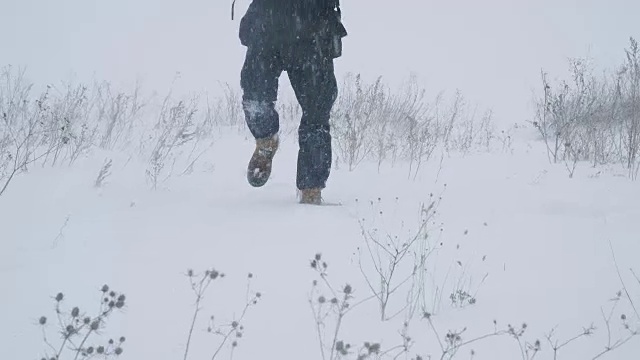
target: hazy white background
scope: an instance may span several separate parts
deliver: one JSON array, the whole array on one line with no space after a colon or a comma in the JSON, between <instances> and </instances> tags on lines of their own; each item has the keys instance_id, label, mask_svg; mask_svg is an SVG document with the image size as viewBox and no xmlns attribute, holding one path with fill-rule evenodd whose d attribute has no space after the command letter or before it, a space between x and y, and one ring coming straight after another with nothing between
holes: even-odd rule
<instances>
[{"instance_id":1,"label":"hazy white background","mask_svg":"<svg viewBox=\"0 0 640 360\"><path fill-rule=\"evenodd\" d=\"M337 72L360 72L369 78L381 75L391 84L406 80L411 73L416 73L431 91L461 89L471 100L494 109L498 120L511 123L529 119L531 92L538 84L540 68L544 68L554 75L565 75L568 57L592 55L601 67L610 67L622 60L629 36L638 36L637 15L640 11L640 2L629 0L453 0L443 1L421 0L342 0L343 19L350 34L345 40L344 57L337 61ZM125 85L140 79L146 88L165 92L177 72L181 72L178 91L218 90L218 80L237 86L244 53L237 37L238 23L251 0L237 0L235 21L230 20L231 0L0 0L0 66L8 64L27 68L30 80L42 85L72 78L80 80L105 79ZM285 76L282 84L289 86Z\"/></svg>"}]
</instances>

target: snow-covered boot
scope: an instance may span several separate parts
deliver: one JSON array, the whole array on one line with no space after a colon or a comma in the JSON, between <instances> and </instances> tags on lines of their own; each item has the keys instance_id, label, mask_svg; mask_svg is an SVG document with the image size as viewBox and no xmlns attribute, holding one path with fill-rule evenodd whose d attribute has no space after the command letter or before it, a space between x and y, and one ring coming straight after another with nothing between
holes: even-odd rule
<instances>
[{"instance_id":1,"label":"snow-covered boot","mask_svg":"<svg viewBox=\"0 0 640 360\"><path fill-rule=\"evenodd\" d=\"M300 204L304 204L321 205L322 203L321 189L317 188L318 189L305 189L301 190Z\"/></svg>"},{"instance_id":2,"label":"snow-covered boot","mask_svg":"<svg viewBox=\"0 0 640 360\"><path fill-rule=\"evenodd\" d=\"M248 165L247 174L248 183L254 187L260 187L266 184L270 176L272 168L272 161L279 145L279 140L277 135L272 136L272 137L256 140L256 147Z\"/></svg>"}]
</instances>

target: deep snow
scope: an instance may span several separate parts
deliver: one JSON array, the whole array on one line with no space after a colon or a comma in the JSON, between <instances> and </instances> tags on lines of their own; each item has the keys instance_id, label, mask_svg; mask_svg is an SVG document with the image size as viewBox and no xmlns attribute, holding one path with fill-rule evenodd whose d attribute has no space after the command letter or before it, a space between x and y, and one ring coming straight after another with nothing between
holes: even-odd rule
<instances>
[{"instance_id":1,"label":"deep snow","mask_svg":"<svg viewBox=\"0 0 640 360\"><path fill-rule=\"evenodd\" d=\"M227 276L213 282L205 298L192 343L190 359L211 358L220 338L206 332L210 314L222 323L237 319L246 301L247 274L252 272L251 289L263 295L242 321L244 333L232 355L236 359L321 359L315 323L308 298L316 274L309 264L317 252L328 262L329 281L338 289L348 283L355 289L356 302L370 295L358 263L365 245L358 219L368 231L374 228L407 237L419 226L420 205L438 198L437 210L428 227L428 244L437 248L427 260L426 293L408 331L415 343L406 357L441 358L440 344L421 312L429 311L442 342L447 331L467 328L463 340L493 332L495 319L498 329L528 324L522 342L541 341L542 350L535 359L555 359L545 335L556 326L556 338L561 342L578 334L592 323L598 328L591 338L582 338L558 351L558 359L591 359L607 347L608 335L601 309L607 312L617 291L622 290L610 247L611 243L630 295L640 307L640 287L628 269L640 270L640 245L636 222L640 215L638 184L612 171L580 166L571 180L563 166L549 164L542 144L531 138L531 129L519 128L509 151L433 158L415 180L408 180L406 167L383 167L379 174L374 164L364 164L351 173L342 167L334 170L324 197L343 206L316 207L296 205L295 178L296 142L288 137L275 160L273 177L263 189L250 188L243 173L253 146L243 132L232 131L219 138L193 174L172 178L155 192L145 183L144 166L119 153L97 153L69 167L37 168L17 178L0 201L2 237L0 244L0 283L3 289L0 311L0 359L41 358L46 350L37 321L42 314L54 320L53 297L61 290L65 295L64 305L96 310L103 283L127 295L125 311L113 315L103 336L126 336L123 359L182 359L195 299L185 274L189 268L197 272L213 267ZM360 347L363 341L380 342L383 350L400 344L401 317L382 324L375 300L354 308L345 319L339 338ZM507 335L485 339L461 349L456 359L522 359L518 343ZM611 343L629 333L622 327L621 314L625 314L632 329L638 329L640 322L623 293L610 323ZM603 359L636 359L640 351L640 337L636 337ZM464 308L450 307L449 294L457 289L470 292L477 302ZM106 156L114 159L112 173L103 189L92 186ZM49 340L57 343L55 321L49 321ZM396 294L389 307L400 309L405 297ZM367 276L374 276L373 270L364 263ZM231 357L227 346L220 358Z\"/></svg>"}]
</instances>

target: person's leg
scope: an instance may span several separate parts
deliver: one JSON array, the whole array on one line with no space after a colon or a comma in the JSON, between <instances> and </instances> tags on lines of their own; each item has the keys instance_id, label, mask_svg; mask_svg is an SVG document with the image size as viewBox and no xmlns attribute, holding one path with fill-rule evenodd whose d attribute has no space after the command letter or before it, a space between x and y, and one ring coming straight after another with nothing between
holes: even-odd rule
<instances>
[{"instance_id":1,"label":"person's leg","mask_svg":"<svg viewBox=\"0 0 640 360\"><path fill-rule=\"evenodd\" d=\"M246 121L248 127L255 139L262 139L271 137L277 134L279 130L279 116L275 108L275 103L277 99L278 84L278 80L283 70L280 57L276 51L257 48L248 48L246 54L245 60L241 72L241 87L243 91L242 103Z\"/></svg>"},{"instance_id":2,"label":"person's leg","mask_svg":"<svg viewBox=\"0 0 640 360\"><path fill-rule=\"evenodd\" d=\"M292 61L286 68L291 83L302 110L302 116L299 128L299 147L297 175L297 187L301 190L320 190L326 187L326 182L329 176L332 162L332 156L330 126L330 114L338 92L334 68L333 59L324 57L314 45L307 48L303 47L291 57Z\"/></svg>"},{"instance_id":3,"label":"person's leg","mask_svg":"<svg viewBox=\"0 0 640 360\"><path fill-rule=\"evenodd\" d=\"M283 70L280 57L276 51L267 51L260 49L248 48L244 64L241 73L241 85L243 92L242 104L247 126L256 140L256 147L248 165L247 174L248 182L255 187L261 187L268 181L271 171L273 158L278 147L279 116L275 108L275 101L277 100L278 80Z\"/></svg>"}]
</instances>

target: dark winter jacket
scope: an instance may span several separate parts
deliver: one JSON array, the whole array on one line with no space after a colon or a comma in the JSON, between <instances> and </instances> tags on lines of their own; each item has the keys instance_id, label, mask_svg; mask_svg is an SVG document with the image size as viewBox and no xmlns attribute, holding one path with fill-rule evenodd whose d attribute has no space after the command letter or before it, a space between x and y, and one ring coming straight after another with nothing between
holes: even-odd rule
<instances>
[{"instance_id":1,"label":"dark winter jacket","mask_svg":"<svg viewBox=\"0 0 640 360\"><path fill-rule=\"evenodd\" d=\"M272 47L293 46L300 41L313 41L332 57L340 57L342 50L342 38L348 34L341 22L338 0L253 0L246 14L241 18L239 36L242 44L249 47Z\"/></svg>"}]
</instances>

